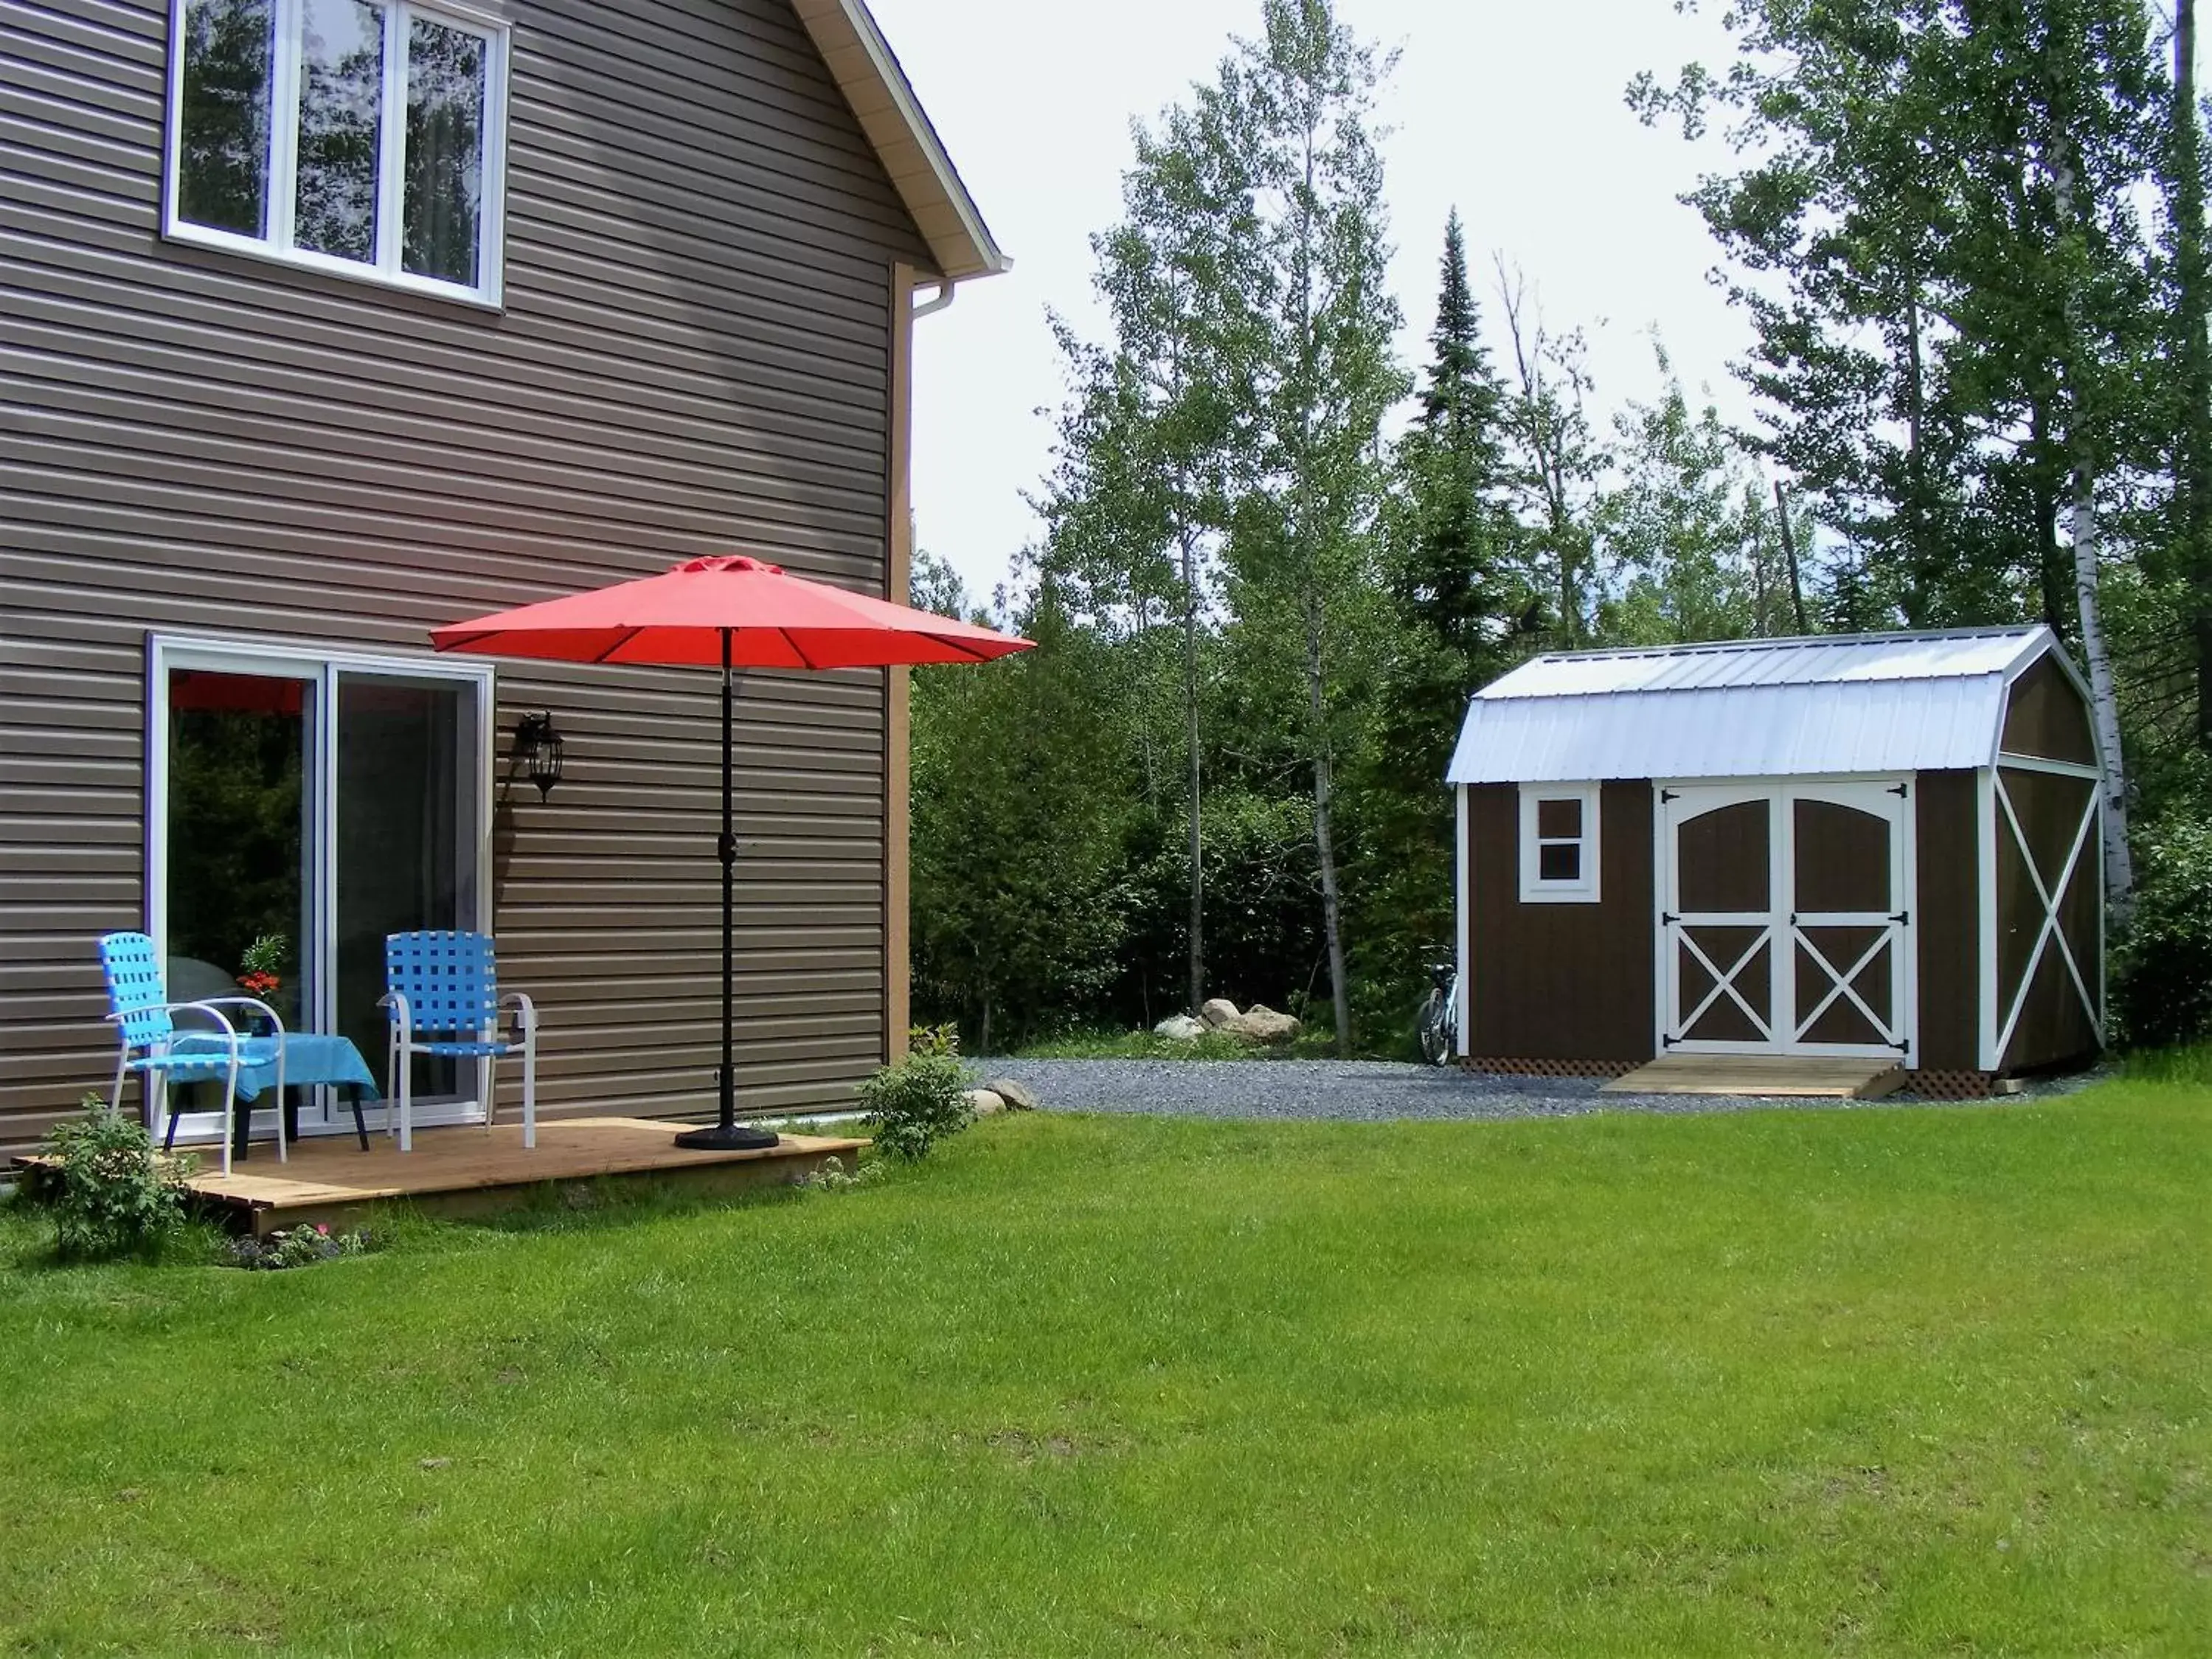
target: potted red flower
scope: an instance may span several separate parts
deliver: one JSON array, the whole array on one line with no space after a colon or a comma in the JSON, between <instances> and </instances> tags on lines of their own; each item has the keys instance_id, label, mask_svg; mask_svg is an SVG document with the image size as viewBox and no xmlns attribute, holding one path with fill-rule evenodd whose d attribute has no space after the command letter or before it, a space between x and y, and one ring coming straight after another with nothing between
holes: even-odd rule
<instances>
[{"instance_id":1,"label":"potted red flower","mask_svg":"<svg viewBox=\"0 0 2212 1659\"><path fill-rule=\"evenodd\" d=\"M263 934L257 937L242 955L236 981L246 995L273 1004L273 997L282 986L281 975L288 942L283 934ZM266 1021L257 1013L250 1020L254 1030L261 1030Z\"/></svg>"}]
</instances>

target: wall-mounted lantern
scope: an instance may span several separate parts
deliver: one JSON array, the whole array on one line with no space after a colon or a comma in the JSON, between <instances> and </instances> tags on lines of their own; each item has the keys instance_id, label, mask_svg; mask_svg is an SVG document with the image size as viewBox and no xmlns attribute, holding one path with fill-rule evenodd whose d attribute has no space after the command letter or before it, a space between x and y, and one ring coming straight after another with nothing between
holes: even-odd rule
<instances>
[{"instance_id":1,"label":"wall-mounted lantern","mask_svg":"<svg viewBox=\"0 0 2212 1659\"><path fill-rule=\"evenodd\" d=\"M510 777L518 773L528 776L539 788L542 803L562 776L563 739L555 729L549 712L523 715L516 727Z\"/></svg>"}]
</instances>

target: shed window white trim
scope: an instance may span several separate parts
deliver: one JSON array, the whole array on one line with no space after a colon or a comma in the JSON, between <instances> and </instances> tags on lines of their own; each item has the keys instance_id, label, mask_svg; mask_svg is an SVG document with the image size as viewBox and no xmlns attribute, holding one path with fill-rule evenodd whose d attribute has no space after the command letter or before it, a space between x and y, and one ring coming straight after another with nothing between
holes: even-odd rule
<instances>
[{"instance_id":1,"label":"shed window white trim","mask_svg":"<svg viewBox=\"0 0 2212 1659\"><path fill-rule=\"evenodd\" d=\"M1595 902L1600 900L1600 784L1593 782L1575 784L1523 784L1520 786L1519 896L1522 902Z\"/></svg>"},{"instance_id":2,"label":"shed window white trim","mask_svg":"<svg viewBox=\"0 0 2212 1659\"><path fill-rule=\"evenodd\" d=\"M472 6L421 0L171 0L163 230L170 239L492 307L501 300L508 25Z\"/></svg>"}]
</instances>

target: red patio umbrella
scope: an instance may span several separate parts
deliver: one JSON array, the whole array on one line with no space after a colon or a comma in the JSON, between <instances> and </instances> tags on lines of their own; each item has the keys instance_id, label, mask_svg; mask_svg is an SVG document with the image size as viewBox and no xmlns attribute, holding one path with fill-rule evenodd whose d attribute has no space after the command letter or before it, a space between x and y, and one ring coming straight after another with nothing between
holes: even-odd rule
<instances>
[{"instance_id":1,"label":"red patio umbrella","mask_svg":"<svg viewBox=\"0 0 2212 1659\"><path fill-rule=\"evenodd\" d=\"M737 669L757 667L810 669L981 662L1032 647L1032 641L789 574L775 565L738 555L694 559L659 574L467 621L432 631L435 649L571 662L702 666L719 665L721 671L722 825L716 848L722 869L722 1031L718 1125L679 1135L678 1145L724 1150L774 1146L775 1133L735 1124L733 1082L734 867L732 728Z\"/></svg>"}]
</instances>

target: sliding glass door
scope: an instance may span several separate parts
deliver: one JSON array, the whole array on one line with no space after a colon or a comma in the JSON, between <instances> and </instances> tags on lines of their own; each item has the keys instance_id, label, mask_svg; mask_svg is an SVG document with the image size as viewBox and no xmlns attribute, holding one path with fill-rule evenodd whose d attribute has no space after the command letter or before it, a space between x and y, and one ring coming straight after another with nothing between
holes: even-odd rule
<instances>
[{"instance_id":1,"label":"sliding glass door","mask_svg":"<svg viewBox=\"0 0 2212 1659\"><path fill-rule=\"evenodd\" d=\"M157 640L154 647L149 804L149 927L165 957L173 1000L234 994L253 949L280 981L266 996L291 1030L331 1031L352 1040L385 1087L384 937L412 927L488 929L488 785L491 684L489 670L202 641ZM419 1061L415 1085L418 1122L481 1119L477 1068ZM216 1135L220 1098L203 1085L174 1099L181 1135ZM301 1098L302 1133L350 1127L350 1115L325 1091Z\"/></svg>"},{"instance_id":2,"label":"sliding glass door","mask_svg":"<svg viewBox=\"0 0 2212 1659\"><path fill-rule=\"evenodd\" d=\"M473 687L464 682L341 671L337 678L334 882L335 1030L353 1041L383 1078L386 1022L376 1000L384 994L386 935L414 928L478 928L479 750ZM465 1080L453 1060L417 1060L415 1097L433 1111L441 1100L457 1104L477 1086L473 1066Z\"/></svg>"}]
</instances>

